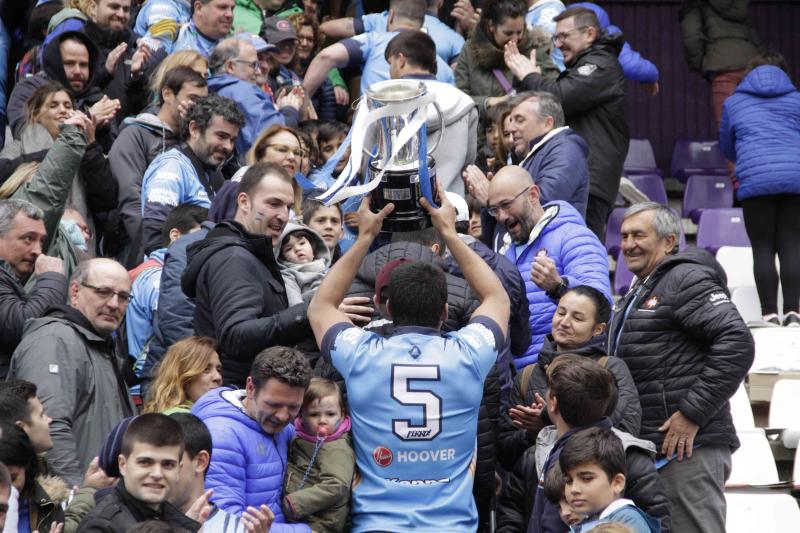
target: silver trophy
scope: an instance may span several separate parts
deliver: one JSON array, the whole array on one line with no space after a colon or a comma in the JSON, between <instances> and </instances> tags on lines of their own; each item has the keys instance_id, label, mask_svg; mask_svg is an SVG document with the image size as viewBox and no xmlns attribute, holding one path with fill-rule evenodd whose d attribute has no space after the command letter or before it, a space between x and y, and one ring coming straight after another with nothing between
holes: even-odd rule
<instances>
[{"instance_id":1,"label":"silver trophy","mask_svg":"<svg viewBox=\"0 0 800 533\"><path fill-rule=\"evenodd\" d=\"M377 212L390 202L396 207L383 223L383 231L391 232L419 230L430 225L430 220L418 199L425 196L431 203L435 203L436 183L435 161L430 155L441 141L445 128L444 117L432 94L427 91L425 84L417 80L389 80L373 84L367 90L358 107L351 131L351 155L347 166L338 179L321 198L329 204L359 194L370 193L372 209ZM428 108L432 105L440 124L437 135L432 143L428 143L427 128ZM361 174L365 179L356 179L365 157L367 170ZM354 181L363 182L353 186Z\"/></svg>"}]
</instances>

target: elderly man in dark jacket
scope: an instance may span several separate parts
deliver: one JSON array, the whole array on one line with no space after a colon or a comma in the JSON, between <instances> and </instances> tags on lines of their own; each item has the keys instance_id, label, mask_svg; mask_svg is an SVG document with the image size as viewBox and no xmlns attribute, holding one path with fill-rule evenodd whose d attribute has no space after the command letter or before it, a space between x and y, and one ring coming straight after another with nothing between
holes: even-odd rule
<instances>
[{"instance_id":1,"label":"elderly man in dark jacket","mask_svg":"<svg viewBox=\"0 0 800 533\"><path fill-rule=\"evenodd\" d=\"M600 239L604 238L606 220L616 198L629 142L629 133L624 74L617 58L625 42L621 34L609 35L601 31L599 22L594 12L585 8L573 8L565 11L553 19L557 22L554 43L563 52L566 69L555 81L542 76L536 64L512 48L506 52L506 63L525 89L551 92L561 101L567 122L589 145L589 165L590 187L585 219L588 226Z\"/></svg>"},{"instance_id":2,"label":"elderly man in dark jacket","mask_svg":"<svg viewBox=\"0 0 800 533\"><path fill-rule=\"evenodd\" d=\"M187 266L181 281L183 291L195 300L195 331L197 335L209 336L217 339L225 384L231 384L243 388L251 365L256 355L265 348L278 345L292 346L312 334L306 315L307 304L299 304L289 307L286 292L273 248L277 242L289 218L289 209L293 202L292 178L283 168L271 163L261 163L251 167L241 180L237 197L238 207L235 218L221 222L202 240L187 248Z\"/></svg>"},{"instance_id":3,"label":"elderly man in dark jacket","mask_svg":"<svg viewBox=\"0 0 800 533\"><path fill-rule=\"evenodd\" d=\"M67 281L63 273L64 267L61 259L46 256L42 253L46 238L44 215L41 209L26 201L11 200L0 201L0 379L5 379L12 354L22 338L26 320L40 317L50 305L65 304L67 295ZM36 283L30 295L24 291L23 284L32 274L36 276Z\"/></svg>"},{"instance_id":4,"label":"elderly man in dark jacket","mask_svg":"<svg viewBox=\"0 0 800 533\"><path fill-rule=\"evenodd\" d=\"M728 402L748 372L754 357L754 340L730 298L723 269L708 252L695 248L676 253L681 226L679 218L668 208L651 202L633 205L625 214L621 229L623 253L628 267L637 277L630 291L617 305L609 335L609 355L619 356L627 363L639 392L642 409L641 437L655 443L662 457L669 461L659 471L671 503L673 530L682 532L725 531L724 484L730 473L732 453L739 445Z\"/></svg>"}]
</instances>

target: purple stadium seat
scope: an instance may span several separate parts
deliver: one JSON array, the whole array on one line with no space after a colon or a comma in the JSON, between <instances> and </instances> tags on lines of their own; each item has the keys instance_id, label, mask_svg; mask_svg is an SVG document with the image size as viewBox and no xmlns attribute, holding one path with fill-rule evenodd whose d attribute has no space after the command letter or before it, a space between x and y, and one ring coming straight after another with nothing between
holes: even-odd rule
<instances>
[{"instance_id":1,"label":"purple stadium seat","mask_svg":"<svg viewBox=\"0 0 800 533\"><path fill-rule=\"evenodd\" d=\"M623 217L624 214L627 208L623 207L619 208L614 208L611 212L607 220L605 240L605 245L608 253L613 257L617 257L620 250L620 229Z\"/></svg>"},{"instance_id":2,"label":"purple stadium seat","mask_svg":"<svg viewBox=\"0 0 800 533\"><path fill-rule=\"evenodd\" d=\"M704 209L699 219L697 235L697 246L705 249L714 254L721 246L731 246L750 247L751 245L745 229L742 211L740 208L729 208L725 209Z\"/></svg>"},{"instance_id":3,"label":"purple stadium seat","mask_svg":"<svg viewBox=\"0 0 800 533\"><path fill-rule=\"evenodd\" d=\"M701 174L706 175L728 175L725 158L720 149L718 141L692 141L680 138L675 145L672 158L671 169L673 177L683 183L687 182L688 176Z\"/></svg>"},{"instance_id":4,"label":"purple stadium seat","mask_svg":"<svg viewBox=\"0 0 800 533\"><path fill-rule=\"evenodd\" d=\"M624 172L626 176L630 176L634 174L656 174L661 175L662 171L658 168L652 146L648 139L630 139L629 147L624 164Z\"/></svg>"},{"instance_id":5,"label":"purple stadium seat","mask_svg":"<svg viewBox=\"0 0 800 533\"><path fill-rule=\"evenodd\" d=\"M627 267L625 260L621 251L617 254L617 262L614 277L613 287L615 294L623 296L627 293L634 280L634 276Z\"/></svg>"},{"instance_id":6,"label":"purple stadium seat","mask_svg":"<svg viewBox=\"0 0 800 533\"><path fill-rule=\"evenodd\" d=\"M694 175L689 177L684 193L682 209L682 217L691 219L696 225L704 209L729 208L733 206L733 189L730 180L727 176L703 175Z\"/></svg>"},{"instance_id":7,"label":"purple stadium seat","mask_svg":"<svg viewBox=\"0 0 800 533\"><path fill-rule=\"evenodd\" d=\"M641 175L632 175L628 176L634 186L647 196L651 201L666 205L668 204L667 195L661 176L654 174L643 174Z\"/></svg>"}]
</instances>

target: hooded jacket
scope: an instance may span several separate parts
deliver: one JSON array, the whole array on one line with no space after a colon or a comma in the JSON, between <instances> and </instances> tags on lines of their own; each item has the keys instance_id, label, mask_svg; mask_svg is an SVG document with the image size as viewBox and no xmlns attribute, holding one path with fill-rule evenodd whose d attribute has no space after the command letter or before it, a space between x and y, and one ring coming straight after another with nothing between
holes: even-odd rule
<instances>
[{"instance_id":1,"label":"hooded jacket","mask_svg":"<svg viewBox=\"0 0 800 533\"><path fill-rule=\"evenodd\" d=\"M293 425L289 424L277 434L267 434L256 420L247 414L242 403L244 391L221 387L208 392L196 402L191 412L200 418L208 428L212 436L213 447L212 454L213 460L207 472L205 488L215 490L211 500L223 510L231 514L240 515L250 506L268 505L276 517L270 531L276 533L293 531L298 532L309 532L310 528L303 524L286 525L282 510L283 482L287 464L289 444L295 432Z\"/></svg>"},{"instance_id":2,"label":"hooded jacket","mask_svg":"<svg viewBox=\"0 0 800 533\"><path fill-rule=\"evenodd\" d=\"M193 244L187 250L188 261L181 282L184 293L195 300L195 334L216 338L218 343L225 383L243 386L253 360L262 349L278 345L293 345L312 334L306 314L307 303L289 307L285 288L269 237L249 233L239 222L228 220L220 223L203 240Z\"/></svg>"},{"instance_id":3,"label":"hooded jacket","mask_svg":"<svg viewBox=\"0 0 800 533\"><path fill-rule=\"evenodd\" d=\"M85 471L116 424L134 412L123 375L124 365L129 364L127 357L118 357L113 339L101 336L96 332L84 315L74 308L61 305L52 307L40 318L27 322L23 338L12 357L8 379L23 379L37 384L44 409L53 420L50 429L54 447L48 453L48 459L55 473L72 485L80 485Z\"/></svg>"},{"instance_id":4,"label":"hooded jacket","mask_svg":"<svg viewBox=\"0 0 800 533\"><path fill-rule=\"evenodd\" d=\"M583 138L568 127L564 126L552 130L546 134L531 141L528 153L520 164L530 175L541 191L541 202L546 203L556 200L560 200L570 203L581 215L585 216L589 190L589 175L587 163L588 146Z\"/></svg>"},{"instance_id":5,"label":"hooded jacket","mask_svg":"<svg viewBox=\"0 0 800 533\"><path fill-rule=\"evenodd\" d=\"M178 144L179 140L176 134L154 114L142 113L136 117L124 120L126 125L122 130L109 151L108 158L113 176L118 184L118 203L122 222L130 243L130 252L123 262L127 269L133 268L141 262L139 255L141 244L141 227L142 219L141 192L143 176L151 162L157 157Z\"/></svg>"},{"instance_id":6,"label":"hooded jacket","mask_svg":"<svg viewBox=\"0 0 800 533\"><path fill-rule=\"evenodd\" d=\"M515 359L518 370L536 361L545 336L551 329L552 317L558 303L532 281L530 274L532 264L538 255L545 255L553 260L558 273L567 282L567 286L589 285L603 293L610 302L612 301L608 274L608 257L604 247L597 238L586 226L580 214L568 202L556 201L543 205L544 214L531 232L528 242L522 250L511 241L510 236L506 235L500 252L515 263L526 285L530 311L531 343L525 354Z\"/></svg>"},{"instance_id":7,"label":"hooded jacket","mask_svg":"<svg viewBox=\"0 0 800 533\"><path fill-rule=\"evenodd\" d=\"M546 91L554 94L561 101L567 124L589 144L588 162L590 181L590 194L598 197L613 205L617 194L629 143L629 133L625 76L619 63L618 57L625 41L621 34L609 35L604 31L588 49L577 54L556 80L548 79L541 74L531 73L520 83L524 89Z\"/></svg>"},{"instance_id":8,"label":"hooded jacket","mask_svg":"<svg viewBox=\"0 0 800 533\"><path fill-rule=\"evenodd\" d=\"M694 247L665 258L646 279L636 281L630 291L614 306L614 316L609 331L609 355L621 357L627 364L638 390L642 408L641 436L661 447L665 433L657 430L677 409L700 427L694 441L698 445L729 447L733 452L739 445L728 402L748 372L754 357L754 341L746 325L730 299L723 267L706 251Z\"/></svg>"},{"instance_id":9,"label":"hooded jacket","mask_svg":"<svg viewBox=\"0 0 800 533\"><path fill-rule=\"evenodd\" d=\"M15 139L19 139L26 122L26 103L38 87L51 80L61 83L73 99L74 109L85 111L104 96L97 84L97 80L101 69L100 56L97 47L87 35L80 31L65 31L43 48L43 67L41 72L25 79L16 84L9 98L7 109L9 124ZM66 39L76 39L82 42L89 52L89 78L82 89L78 91L72 89L65 74L60 49L60 43ZM102 129L97 132L99 137L102 133Z\"/></svg>"},{"instance_id":10,"label":"hooded jacket","mask_svg":"<svg viewBox=\"0 0 800 533\"><path fill-rule=\"evenodd\" d=\"M720 130L720 146L728 159L736 163L736 176L739 183L737 195L740 200L758 196L782 194L800 194L800 94L787 74L777 66L763 65L751 70L739 85L732 96L725 100Z\"/></svg>"},{"instance_id":11,"label":"hooded jacket","mask_svg":"<svg viewBox=\"0 0 800 533\"><path fill-rule=\"evenodd\" d=\"M682 2L679 14L685 59L691 71L700 72L709 79L717 73L744 69L750 60L762 50L762 44L756 31L749 13L750 0L691 0Z\"/></svg>"},{"instance_id":12,"label":"hooded jacket","mask_svg":"<svg viewBox=\"0 0 800 533\"><path fill-rule=\"evenodd\" d=\"M658 81L659 77L659 73L658 69L652 62L641 56L641 54L634 50L626 40L619 55L618 59L626 78L630 80L645 83L652 83ZM612 25L608 14L603 8L596 4L591 2L579 2L570 4L570 9L577 8L588 8L596 13L601 29L607 30L610 35L621 34L622 30L619 27Z\"/></svg>"},{"instance_id":13,"label":"hooded jacket","mask_svg":"<svg viewBox=\"0 0 800 533\"><path fill-rule=\"evenodd\" d=\"M299 231L304 232L310 239L314 257L311 262L300 264L292 263L284 259L278 259L278 262L286 290L288 302L290 306L303 303L309 304L331 266L331 254L321 236L315 231L303 225L289 222L280 237L280 242L275 254L282 258L281 249L290 235Z\"/></svg>"},{"instance_id":14,"label":"hooded jacket","mask_svg":"<svg viewBox=\"0 0 800 533\"><path fill-rule=\"evenodd\" d=\"M572 428L559 438L555 426L548 426L538 434L532 458L528 450L522 462L525 470L516 467L513 476L522 477L525 481L516 480L516 486L536 486L533 505L526 529L515 529L530 533L567 533L569 529L560 518L558 507L551 504L544 495L543 486L536 481L546 475L559 460L561 451L571 436L580 431L592 427L611 428L611 421L607 417L585 427ZM651 516L661 521L662 531L669 532L669 503L654 462L656 450L652 443L614 428L614 432L621 440L626 453L627 469L625 495ZM517 509L524 509L529 504L520 498L531 499L532 493L508 495L517 500ZM498 531L516 531L513 529L501 529Z\"/></svg>"},{"instance_id":15,"label":"hooded jacket","mask_svg":"<svg viewBox=\"0 0 800 533\"><path fill-rule=\"evenodd\" d=\"M471 96L483 114L486 110L485 98L503 96L507 93L493 72L494 68L500 70L511 86L514 79L512 74L505 65L503 49L496 46L489 38L479 24L462 49L455 71L456 87ZM526 28L518 45L520 52L527 57L536 48L536 62L542 69L544 75L555 78L559 72L550 58L551 44L547 34L539 28L530 29Z\"/></svg>"}]
</instances>

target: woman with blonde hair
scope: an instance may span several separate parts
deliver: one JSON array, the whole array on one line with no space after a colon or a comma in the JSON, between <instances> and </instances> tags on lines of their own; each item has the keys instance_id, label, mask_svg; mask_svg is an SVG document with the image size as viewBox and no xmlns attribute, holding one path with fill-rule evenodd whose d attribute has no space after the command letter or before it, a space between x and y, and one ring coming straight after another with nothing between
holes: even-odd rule
<instances>
[{"instance_id":1,"label":"woman with blonde hair","mask_svg":"<svg viewBox=\"0 0 800 533\"><path fill-rule=\"evenodd\" d=\"M222 367L219 357L215 340L209 337L191 336L178 341L169 348L160 364L149 394L149 398L144 408L143 413L162 413L167 415L178 412L189 412L193 404L207 392L222 385Z\"/></svg>"},{"instance_id":2,"label":"woman with blonde hair","mask_svg":"<svg viewBox=\"0 0 800 533\"><path fill-rule=\"evenodd\" d=\"M154 101L158 100L166 73L180 66L186 66L197 72L205 78L208 78L208 60L198 52L193 50L182 50L170 54L160 63L158 67L151 76L149 87Z\"/></svg>"}]
</instances>

